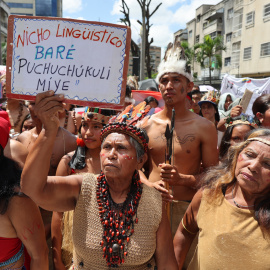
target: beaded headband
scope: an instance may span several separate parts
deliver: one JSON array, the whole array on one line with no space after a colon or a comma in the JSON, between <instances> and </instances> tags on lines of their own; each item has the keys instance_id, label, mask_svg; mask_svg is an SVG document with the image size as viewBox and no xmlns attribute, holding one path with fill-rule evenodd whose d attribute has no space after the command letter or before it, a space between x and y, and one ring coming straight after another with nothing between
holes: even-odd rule
<instances>
[{"instance_id":1,"label":"beaded headband","mask_svg":"<svg viewBox=\"0 0 270 270\"><path fill-rule=\"evenodd\" d=\"M241 119L236 119L234 120L230 115L226 120L226 124L224 124L228 127L233 126L238 124L242 124L251 126L255 128L258 128L258 126L255 119L248 115L242 114L241 115Z\"/></svg>"},{"instance_id":2,"label":"beaded headband","mask_svg":"<svg viewBox=\"0 0 270 270\"><path fill-rule=\"evenodd\" d=\"M109 122L101 131L101 142L111 133L122 133L132 137L142 146L145 152L147 151L148 147L148 136L144 130L136 126L137 122L144 118L144 116L148 113L151 108L148 104L146 107L146 102L142 102L135 107L132 105L128 105L122 113L117 116L112 117Z\"/></svg>"},{"instance_id":3,"label":"beaded headband","mask_svg":"<svg viewBox=\"0 0 270 270\"><path fill-rule=\"evenodd\" d=\"M258 141L263 143L269 146L270 146L270 141L259 137L256 137L247 139L249 141Z\"/></svg>"},{"instance_id":4,"label":"beaded headband","mask_svg":"<svg viewBox=\"0 0 270 270\"><path fill-rule=\"evenodd\" d=\"M86 108L83 114L82 115L82 121L94 121L98 122L102 124L106 124L108 123L111 116L107 116L102 114L101 111L101 109L97 108L92 108L86 107ZM91 111L92 110L94 111Z\"/></svg>"}]
</instances>

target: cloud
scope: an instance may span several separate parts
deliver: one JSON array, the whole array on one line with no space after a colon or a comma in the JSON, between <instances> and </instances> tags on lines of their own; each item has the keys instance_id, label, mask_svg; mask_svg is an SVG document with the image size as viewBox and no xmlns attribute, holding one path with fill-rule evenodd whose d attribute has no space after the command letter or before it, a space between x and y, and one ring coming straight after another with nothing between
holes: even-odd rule
<instances>
[{"instance_id":1,"label":"cloud","mask_svg":"<svg viewBox=\"0 0 270 270\"><path fill-rule=\"evenodd\" d=\"M63 11L67 13L71 13L70 14L78 12L82 10L82 0L63 0Z\"/></svg>"},{"instance_id":2,"label":"cloud","mask_svg":"<svg viewBox=\"0 0 270 270\"><path fill-rule=\"evenodd\" d=\"M150 30L150 36L149 38L153 37L154 41L153 45L162 47L162 52L164 49L168 44L168 43L173 41L173 35L177 30L186 28L186 23L195 18L197 8L204 4L211 4L215 5L221 1L219 0L204 0L203 2L200 0L152 0L150 7L150 11L152 12L158 4L162 2L161 6L159 8L150 19L151 24L153 24ZM137 0L125 0L129 8L130 14L132 37L135 42L139 42L137 41L140 40L140 30L141 26L137 22L137 20L141 20L142 16L140 7ZM115 0L113 8L111 12L112 15L118 15L121 19L123 15L120 10L122 0Z\"/></svg>"}]
</instances>

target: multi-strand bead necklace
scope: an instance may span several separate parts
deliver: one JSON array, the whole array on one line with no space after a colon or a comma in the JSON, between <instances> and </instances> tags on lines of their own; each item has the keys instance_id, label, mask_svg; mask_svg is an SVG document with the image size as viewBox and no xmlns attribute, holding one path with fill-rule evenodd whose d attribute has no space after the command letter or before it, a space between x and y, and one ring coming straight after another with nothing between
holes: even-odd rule
<instances>
[{"instance_id":1,"label":"multi-strand bead necklace","mask_svg":"<svg viewBox=\"0 0 270 270\"><path fill-rule=\"evenodd\" d=\"M134 233L134 224L138 223L137 210L139 202L142 192L142 188L138 172L136 171L133 176L130 190L124 203L120 204L116 204L112 199L109 191L109 187L103 172L98 176L97 190L96 191L100 218L103 228L103 237L100 243L103 250L103 256L106 260L108 266L114 268L125 262L125 258L128 254L127 250L131 235Z\"/></svg>"}]
</instances>

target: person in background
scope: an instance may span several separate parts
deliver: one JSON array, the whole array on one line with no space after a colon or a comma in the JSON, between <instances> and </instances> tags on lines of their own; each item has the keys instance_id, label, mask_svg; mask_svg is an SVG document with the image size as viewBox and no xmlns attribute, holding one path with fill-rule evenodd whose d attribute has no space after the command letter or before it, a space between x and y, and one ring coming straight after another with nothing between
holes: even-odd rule
<instances>
[{"instance_id":1,"label":"person in background","mask_svg":"<svg viewBox=\"0 0 270 270\"><path fill-rule=\"evenodd\" d=\"M201 108L200 115L212 122L216 127L220 119L217 107L217 101L218 103L216 92L211 90L198 102L198 104L200 107Z\"/></svg>"},{"instance_id":2,"label":"person in background","mask_svg":"<svg viewBox=\"0 0 270 270\"><path fill-rule=\"evenodd\" d=\"M155 113L156 113L162 110L162 109L158 107L159 103L157 99L151 96L149 96L143 100L147 103L145 104L150 106L150 107L155 109L154 112Z\"/></svg>"},{"instance_id":3,"label":"person in background","mask_svg":"<svg viewBox=\"0 0 270 270\"><path fill-rule=\"evenodd\" d=\"M234 102L236 98L235 97L232 93L225 93L220 96L220 97L218 105L218 111L220 115L220 119L221 118L227 117L227 115L225 115L225 111L226 113L229 109L229 106Z\"/></svg>"},{"instance_id":4,"label":"person in background","mask_svg":"<svg viewBox=\"0 0 270 270\"><path fill-rule=\"evenodd\" d=\"M22 124L20 132L21 133L27 130L29 131L30 130L35 127L35 124L31 116L31 114L28 114L23 121Z\"/></svg>"},{"instance_id":5,"label":"person in background","mask_svg":"<svg viewBox=\"0 0 270 270\"><path fill-rule=\"evenodd\" d=\"M219 149L219 156L220 160L223 160L223 158L227 158L227 155L229 148L237 143L243 142L247 134L252 130L258 127L255 121L242 117L235 117L237 118L232 118L228 119L227 123L227 127L225 132L222 138Z\"/></svg>"},{"instance_id":6,"label":"person in background","mask_svg":"<svg viewBox=\"0 0 270 270\"><path fill-rule=\"evenodd\" d=\"M45 233L40 214L37 206L31 199L20 192L20 182L21 170L14 160L7 158L4 154L4 150L8 142L10 125L9 121L2 117L0 117L0 196L0 269L11 269L34 270L38 269L43 270L48 270L48 252L45 237Z\"/></svg>"},{"instance_id":7,"label":"person in background","mask_svg":"<svg viewBox=\"0 0 270 270\"><path fill-rule=\"evenodd\" d=\"M252 111L256 118L259 122L261 126L268 128L270 128L270 94L266 94L257 98L254 102L252 107Z\"/></svg>"},{"instance_id":8,"label":"person in background","mask_svg":"<svg viewBox=\"0 0 270 270\"><path fill-rule=\"evenodd\" d=\"M201 100L202 96L202 92L201 94L200 90L194 89L194 86L193 89L191 92L192 99L193 103L192 105L192 109L194 113L199 114L200 110L200 105L199 107L198 102Z\"/></svg>"},{"instance_id":9,"label":"person in background","mask_svg":"<svg viewBox=\"0 0 270 270\"><path fill-rule=\"evenodd\" d=\"M211 270L222 269L235 269L239 270L254 269L269 269L270 265L270 259L267 255L270 251L270 244L269 240L270 232L270 183L269 179L270 171L270 130L266 129L256 129L248 136L247 140L234 146L229 149L228 158L218 166L209 170L202 182L202 187L194 197L182 220L179 225L177 232L174 239L174 248L179 267L181 270L186 255L197 232L199 232L199 239L198 246L188 269L192 270L203 269Z\"/></svg>"},{"instance_id":10,"label":"person in background","mask_svg":"<svg viewBox=\"0 0 270 270\"><path fill-rule=\"evenodd\" d=\"M69 153L62 158L59 164L56 172L56 176L67 176L72 174L87 173L92 173L97 174L101 171L100 160L100 153L101 147L100 134L102 129L108 122L111 115L116 114L111 110L95 108L90 108L86 107L85 111L82 115L81 125L79 128L79 138L77 138L77 151ZM55 212L53 213L51 229L53 254L54 270L68 269L72 264L73 246L72 235L73 211L66 212Z\"/></svg>"}]
</instances>

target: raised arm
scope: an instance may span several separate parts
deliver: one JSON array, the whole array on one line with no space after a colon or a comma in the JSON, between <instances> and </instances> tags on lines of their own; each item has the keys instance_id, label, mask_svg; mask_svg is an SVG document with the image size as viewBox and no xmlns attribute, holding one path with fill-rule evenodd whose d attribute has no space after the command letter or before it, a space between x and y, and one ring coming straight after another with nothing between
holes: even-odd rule
<instances>
[{"instance_id":1,"label":"raised arm","mask_svg":"<svg viewBox=\"0 0 270 270\"><path fill-rule=\"evenodd\" d=\"M53 91L37 94L35 107L34 111L43 124L43 128L38 137L34 145L29 152L21 178L21 185L22 191L34 200L38 205L47 210L61 211L65 211L74 209L80 190L82 180L82 176L73 176L62 177L58 176L47 177L50 165L50 160L55 139L59 125L59 120L56 115L58 111L63 109L62 102L65 96L61 95L54 95Z\"/></svg>"}]
</instances>

